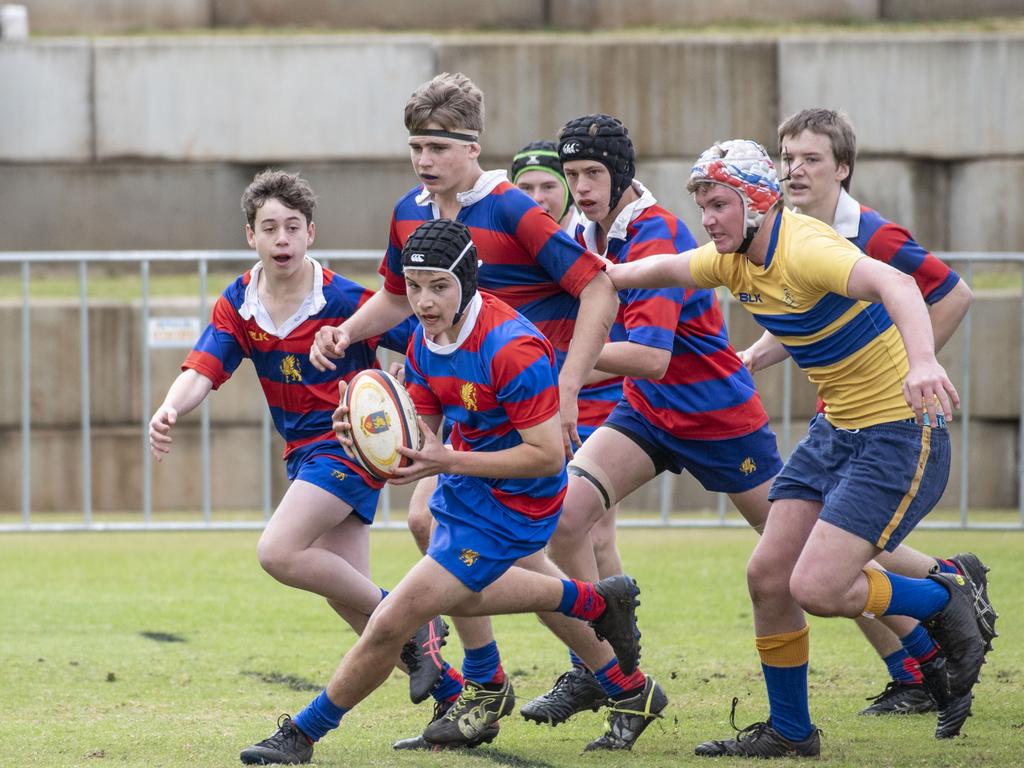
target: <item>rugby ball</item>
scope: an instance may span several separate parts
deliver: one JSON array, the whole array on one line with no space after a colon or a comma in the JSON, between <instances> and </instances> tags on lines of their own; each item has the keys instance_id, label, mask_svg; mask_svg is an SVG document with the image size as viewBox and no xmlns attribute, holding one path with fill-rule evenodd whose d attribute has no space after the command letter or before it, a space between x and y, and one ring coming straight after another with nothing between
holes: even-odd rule
<instances>
[{"instance_id":1,"label":"rugby ball","mask_svg":"<svg viewBox=\"0 0 1024 768\"><path fill-rule=\"evenodd\" d=\"M423 438L416 420L416 412L410 396L402 383L385 371L377 369L360 371L348 384L344 400L348 408L354 452L358 460L369 473L382 480L394 477L394 469L410 465L411 461L396 450L401 446L418 450L423 447Z\"/></svg>"}]
</instances>

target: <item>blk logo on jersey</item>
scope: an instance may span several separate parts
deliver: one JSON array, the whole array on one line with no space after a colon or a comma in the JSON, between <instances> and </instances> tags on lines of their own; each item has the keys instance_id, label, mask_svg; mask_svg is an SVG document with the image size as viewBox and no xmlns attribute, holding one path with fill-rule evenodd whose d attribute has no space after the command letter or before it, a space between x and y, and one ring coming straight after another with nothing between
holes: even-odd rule
<instances>
[{"instance_id":1,"label":"blk logo on jersey","mask_svg":"<svg viewBox=\"0 0 1024 768\"><path fill-rule=\"evenodd\" d=\"M757 293L752 293L740 292L738 295L739 301L743 303L764 303L761 294Z\"/></svg>"},{"instance_id":2,"label":"blk logo on jersey","mask_svg":"<svg viewBox=\"0 0 1024 768\"><path fill-rule=\"evenodd\" d=\"M361 428L364 435L377 434L387 431L391 427L389 416L385 411L379 411L368 414L362 421Z\"/></svg>"},{"instance_id":3,"label":"blk logo on jersey","mask_svg":"<svg viewBox=\"0 0 1024 768\"><path fill-rule=\"evenodd\" d=\"M757 466L751 457L748 456L744 459L739 468L744 475L751 475L757 470Z\"/></svg>"},{"instance_id":4,"label":"blk logo on jersey","mask_svg":"<svg viewBox=\"0 0 1024 768\"><path fill-rule=\"evenodd\" d=\"M479 553L471 549L462 549L459 556L459 560L468 567L472 567L476 563L479 558Z\"/></svg>"},{"instance_id":5,"label":"blk logo on jersey","mask_svg":"<svg viewBox=\"0 0 1024 768\"><path fill-rule=\"evenodd\" d=\"M469 411L477 411L478 409L476 393L474 384L471 382L465 382L460 389L460 394L464 407Z\"/></svg>"},{"instance_id":6,"label":"blk logo on jersey","mask_svg":"<svg viewBox=\"0 0 1024 768\"><path fill-rule=\"evenodd\" d=\"M280 370L286 383L301 383L302 379L301 368L298 360L295 355L290 354L285 357L281 363Z\"/></svg>"}]
</instances>

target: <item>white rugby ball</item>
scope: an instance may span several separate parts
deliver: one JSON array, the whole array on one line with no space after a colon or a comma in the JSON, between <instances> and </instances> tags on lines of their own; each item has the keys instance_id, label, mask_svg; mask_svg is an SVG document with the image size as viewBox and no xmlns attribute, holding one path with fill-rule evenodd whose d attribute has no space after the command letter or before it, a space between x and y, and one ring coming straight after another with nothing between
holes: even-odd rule
<instances>
[{"instance_id":1,"label":"white rugby ball","mask_svg":"<svg viewBox=\"0 0 1024 768\"><path fill-rule=\"evenodd\" d=\"M380 479L394 478L394 469L410 465L411 461L396 450L401 446L418 450L423 446L423 438L416 420L416 412L410 396L401 382L383 370L369 369L359 372L349 383L345 395L351 427L351 435L356 457L368 472Z\"/></svg>"}]
</instances>

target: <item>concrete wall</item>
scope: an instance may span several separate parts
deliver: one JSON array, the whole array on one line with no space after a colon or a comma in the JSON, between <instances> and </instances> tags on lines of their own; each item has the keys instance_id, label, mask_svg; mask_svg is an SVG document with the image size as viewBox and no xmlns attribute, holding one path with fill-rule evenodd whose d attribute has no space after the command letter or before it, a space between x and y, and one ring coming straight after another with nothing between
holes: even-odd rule
<instances>
[{"instance_id":1,"label":"concrete wall","mask_svg":"<svg viewBox=\"0 0 1024 768\"><path fill-rule=\"evenodd\" d=\"M320 246L336 248L380 248L390 206L412 184L400 111L412 89L438 71L466 71L486 93L485 166L501 168L526 141L553 134L568 118L594 110L617 114L628 124L639 153L641 178L694 228L700 223L681 187L690 163L712 140L737 136L756 138L774 149L777 122L794 110L811 104L845 108L858 130L860 155L853 185L857 197L910 228L922 243L934 249L1016 250L1024 240L1024 218L1020 217L1024 133L1014 128L1024 120L1024 35L1008 34L926 38L916 35L851 35L826 39L697 37L673 35L552 35L212 37L50 40L0 46L0 175L0 209L7 249L238 248L237 196L255 171L269 163L306 172L321 193Z\"/></svg>"},{"instance_id":2,"label":"concrete wall","mask_svg":"<svg viewBox=\"0 0 1024 768\"><path fill-rule=\"evenodd\" d=\"M114 34L138 30L174 30L209 27L436 29L560 28L581 30L762 22L772 23L913 21L980 18L990 16L1019 16L1024 12L1018 0L870 0L719 0L713 4L702 0L564 0L431 0L428 6L420 0L293 0L287 4L274 0L20 0L29 10L31 29L37 33Z\"/></svg>"},{"instance_id":3,"label":"concrete wall","mask_svg":"<svg viewBox=\"0 0 1024 768\"><path fill-rule=\"evenodd\" d=\"M140 307L94 303L89 311L94 509L127 510L140 508L143 464L142 425L178 372L185 350L151 350L152 402L142 403ZM78 358L79 322L77 307L70 302L34 303L31 315L32 498L34 511L74 510L81 504L80 368ZM1020 297L985 296L974 305L971 350L974 367L969 404L972 420L969 451L972 505L983 507L1010 507L1016 504L1019 401ZM212 499L215 509L259 509L262 504L261 417L266 404L251 365L246 363L210 398ZM0 512L17 512L21 503L21 382L20 361L20 308L14 301L0 303L0 325L13 331L0 337L0 358L9 362L0 373L0 487ZM198 410L182 418L176 429L173 453L154 469L154 507L158 510L198 509L202 503ZM783 368L779 366L756 375L758 387L782 443ZM798 370L793 372L792 435L798 441L814 408L815 392ZM702 509L714 503L691 477L674 480L673 509ZM761 333L740 306L728 308L730 334L736 349L746 347ZM958 333L939 357L962 391L962 336ZM272 450L273 495L278 500L287 484L279 457L284 446L275 434ZM153 308L154 315L194 315L198 308L193 301L158 301ZM640 492L629 504L632 509L656 509L657 485ZM959 492L959 447L944 504L956 505ZM406 497L399 492L393 503L398 510Z\"/></svg>"}]
</instances>

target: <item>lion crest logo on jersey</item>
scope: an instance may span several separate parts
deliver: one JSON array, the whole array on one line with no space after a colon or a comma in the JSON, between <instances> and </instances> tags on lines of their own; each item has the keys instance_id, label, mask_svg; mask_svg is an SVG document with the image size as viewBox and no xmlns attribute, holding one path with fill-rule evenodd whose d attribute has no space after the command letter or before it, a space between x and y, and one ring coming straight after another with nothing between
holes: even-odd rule
<instances>
[{"instance_id":1,"label":"lion crest logo on jersey","mask_svg":"<svg viewBox=\"0 0 1024 768\"><path fill-rule=\"evenodd\" d=\"M289 354L283 360L280 367L280 370L284 378L285 383L302 383L302 377L300 365L295 355Z\"/></svg>"},{"instance_id":2,"label":"lion crest logo on jersey","mask_svg":"<svg viewBox=\"0 0 1024 768\"><path fill-rule=\"evenodd\" d=\"M364 435L377 434L387 431L391 425L389 414L384 411L378 411L369 414L362 419L361 428Z\"/></svg>"},{"instance_id":3,"label":"lion crest logo on jersey","mask_svg":"<svg viewBox=\"0 0 1024 768\"><path fill-rule=\"evenodd\" d=\"M464 406L469 411L477 411L478 409L475 387L472 382L465 382L460 389L460 396Z\"/></svg>"},{"instance_id":4,"label":"lion crest logo on jersey","mask_svg":"<svg viewBox=\"0 0 1024 768\"><path fill-rule=\"evenodd\" d=\"M757 466L752 457L747 456L739 467L740 471L745 475L750 475L757 470Z\"/></svg>"},{"instance_id":5,"label":"lion crest logo on jersey","mask_svg":"<svg viewBox=\"0 0 1024 768\"><path fill-rule=\"evenodd\" d=\"M480 556L478 552L468 548L466 549L462 549L459 556L459 560L468 567L472 567L476 563Z\"/></svg>"},{"instance_id":6,"label":"lion crest logo on jersey","mask_svg":"<svg viewBox=\"0 0 1024 768\"><path fill-rule=\"evenodd\" d=\"M783 300L786 305L790 307L796 307L796 302L788 288L784 286L783 289Z\"/></svg>"},{"instance_id":7,"label":"lion crest logo on jersey","mask_svg":"<svg viewBox=\"0 0 1024 768\"><path fill-rule=\"evenodd\" d=\"M332 470L330 475L340 482L343 482L347 477L345 473L338 470Z\"/></svg>"}]
</instances>

